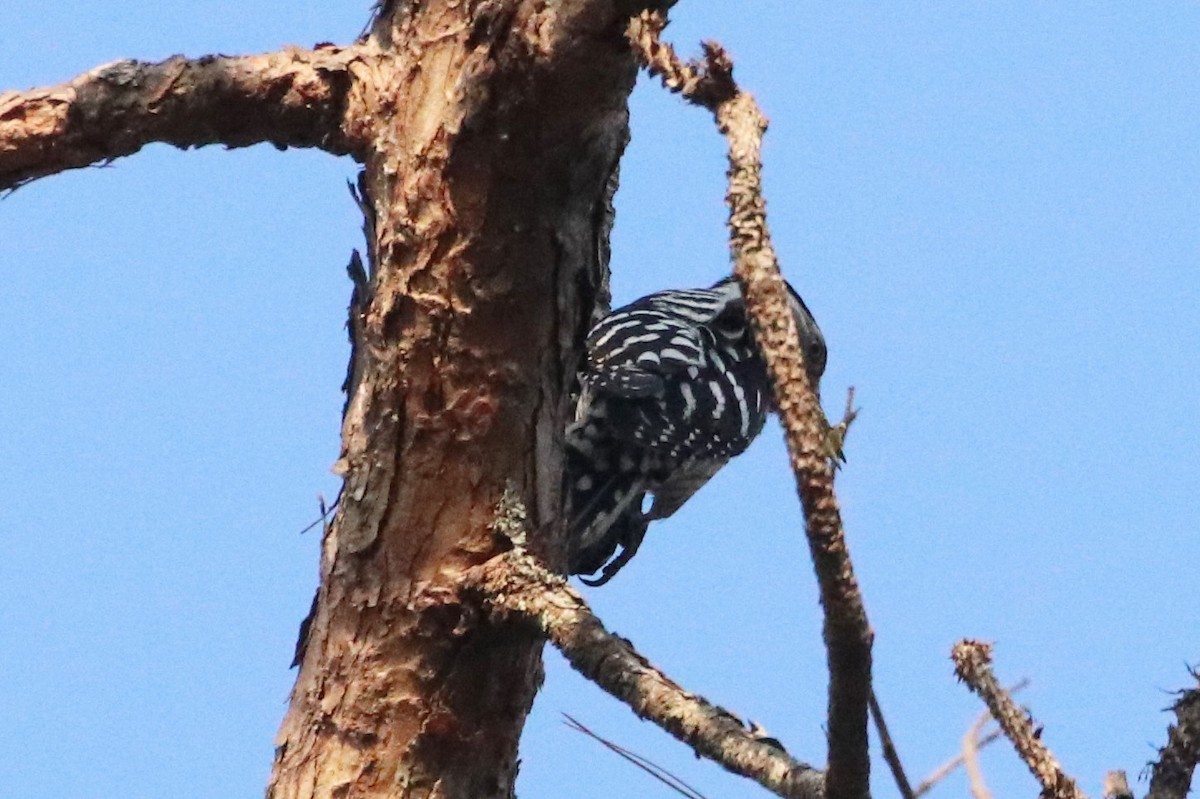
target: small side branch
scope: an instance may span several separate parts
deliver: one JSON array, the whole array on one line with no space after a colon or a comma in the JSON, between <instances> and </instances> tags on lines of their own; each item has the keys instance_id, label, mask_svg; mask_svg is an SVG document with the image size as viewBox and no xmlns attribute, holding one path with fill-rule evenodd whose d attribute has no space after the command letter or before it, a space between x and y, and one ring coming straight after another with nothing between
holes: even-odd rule
<instances>
[{"instance_id":1,"label":"small side branch","mask_svg":"<svg viewBox=\"0 0 1200 799\"><path fill-rule=\"evenodd\" d=\"M991 719L990 712L984 711L978 717L965 734L961 746L962 756L962 762L967 773L972 799L992 799L992 795L986 784L978 756L981 748L981 740L982 730Z\"/></svg>"},{"instance_id":2,"label":"small side branch","mask_svg":"<svg viewBox=\"0 0 1200 799\"><path fill-rule=\"evenodd\" d=\"M1043 796L1055 799L1086 799L1074 780L1064 773L1054 756L1041 740L1041 727L1036 727L1030 714L1018 706L1009 693L1001 687L992 669L991 644L965 639L953 646L952 655L956 676L984 701L991 713L1041 786Z\"/></svg>"},{"instance_id":3,"label":"small side branch","mask_svg":"<svg viewBox=\"0 0 1200 799\"><path fill-rule=\"evenodd\" d=\"M869 698L869 709L875 723L883 756L891 771L898 790L902 799L917 799L911 786L886 722L882 709L873 690Z\"/></svg>"},{"instance_id":4,"label":"small side branch","mask_svg":"<svg viewBox=\"0 0 1200 799\"><path fill-rule=\"evenodd\" d=\"M239 57L207 56L190 60L179 55L157 63L123 60L98 67L64 84L22 92L0 92L0 190L11 190L34 179L132 154L148 143L161 142L183 148L214 144L236 147L268 142L278 147L317 147L340 155L357 150L342 128L351 84L350 64L362 55L357 48L322 47L312 50L291 49L263 55Z\"/></svg>"},{"instance_id":5,"label":"small side branch","mask_svg":"<svg viewBox=\"0 0 1200 799\"><path fill-rule=\"evenodd\" d=\"M715 761L728 770L752 779L778 796L799 799L823 799L823 774L809 765L795 760L775 744L759 739L732 714L687 691L649 663L628 641L607 631L582 598L563 578L548 571L520 547L473 569L463 585L480 594L485 607L495 616L525 618L537 624L578 672L627 705L640 717L652 721L700 755Z\"/></svg>"},{"instance_id":6,"label":"small side branch","mask_svg":"<svg viewBox=\"0 0 1200 799\"><path fill-rule=\"evenodd\" d=\"M1160 750L1158 761L1150 765L1151 781L1147 799L1182 799L1187 796L1191 785L1195 768L1200 759L1200 688L1193 688L1181 692L1171 708L1176 717L1176 724L1168 727L1168 743ZM1192 676L1200 680L1200 672L1192 671Z\"/></svg>"},{"instance_id":7,"label":"small side branch","mask_svg":"<svg viewBox=\"0 0 1200 799\"><path fill-rule=\"evenodd\" d=\"M967 765L966 751L968 747L964 738L964 743L958 755L937 768L914 789L914 797L921 797L961 766ZM976 756L982 750L1002 736L1002 731L994 729L986 734L982 734L982 728L991 719L990 712L985 710L979 716L967 733L972 739L970 746L973 750L972 755ZM1014 694L1028 686L1029 681L1026 677L1008 690ZM973 794L975 794L975 778L968 768Z\"/></svg>"},{"instance_id":8,"label":"small side branch","mask_svg":"<svg viewBox=\"0 0 1200 799\"><path fill-rule=\"evenodd\" d=\"M965 763L963 754L961 753L947 761L932 772L917 785L914 790L914 796L919 799L930 791ZM998 730L993 730L980 738L977 744L977 750L981 750L1001 737L1002 733ZM990 714L985 711L984 718L990 718Z\"/></svg>"},{"instance_id":9,"label":"small side branch","mask_svg":"<svg viewBox=\"0 0 1200 799\"><path fill-rule=\"evenodd\" d=\"M717 43L704 43L704 63L684 63L659 36L666 22L660 14L646 13L632 21L628 34L640 59L651 73L659 76L668 89L711 111L728 143L728 192L730 243L735 273L743 287L756 336L772 375L778 407L805 517L807 537L820 588L830 680L828 716L829 748L826 793L838 799L863 799L869 795L869 766L867 729L868 702L871 691L871 649L873 637L847 547L834 489L828 424L807 375L786 288L768 232L761 178L761 144L767 123L752 96L740 89L732 77L732 60Z\"/></svg>"}]
</instances>

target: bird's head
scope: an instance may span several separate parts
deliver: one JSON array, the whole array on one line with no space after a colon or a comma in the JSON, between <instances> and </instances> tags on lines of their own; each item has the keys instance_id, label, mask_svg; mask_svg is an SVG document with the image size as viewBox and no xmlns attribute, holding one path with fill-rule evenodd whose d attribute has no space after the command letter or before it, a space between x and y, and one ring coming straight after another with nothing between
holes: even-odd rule
<instances>
[{"instance_id":1,"label":"bird's head","mask_svg":"<svg viewBox=\"0 0 1200 799\"><path fill-rule=\"evenodd\" d=\"M815 319L803 300L789 282L785 282L789 295L789 301L799 334L807 375L814 391L819 393L819 384L826 367L827 351L825 340ZM745 303L740 283L732 275L712 285L712 289L726 296L726 301L710 326L720 335L731 337L749 335L748 320L745 309Z\"/></svg>"}]
</instances>

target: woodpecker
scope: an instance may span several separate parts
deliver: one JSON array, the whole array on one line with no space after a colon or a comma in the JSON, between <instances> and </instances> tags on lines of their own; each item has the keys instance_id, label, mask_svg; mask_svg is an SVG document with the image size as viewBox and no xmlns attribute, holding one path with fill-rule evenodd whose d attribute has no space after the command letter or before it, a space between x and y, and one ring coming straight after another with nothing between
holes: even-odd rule
<instances>
[{"instance_id":1,"label":"woodpecker","mask_svg":"<svg viewBox=\"0 0 1200 799\"><path fill-rule=\"evenodd\" d=\"M708 288L661 291L621 307L599 321L588 334L575 417L566 434L565 492L567 508L570 574L592 574L602 569L601 577L582 580L589 585L604 585L636 554L650 521L671 516L731 458L742 453L759 433L774 405L766 365L751 332L739 283L730 276ZM816 391L828 354L822 334L800 296L788 285L810 383ZM648 495L653 498L649 508L643 509Z\"/></svg>"}]
</instances>

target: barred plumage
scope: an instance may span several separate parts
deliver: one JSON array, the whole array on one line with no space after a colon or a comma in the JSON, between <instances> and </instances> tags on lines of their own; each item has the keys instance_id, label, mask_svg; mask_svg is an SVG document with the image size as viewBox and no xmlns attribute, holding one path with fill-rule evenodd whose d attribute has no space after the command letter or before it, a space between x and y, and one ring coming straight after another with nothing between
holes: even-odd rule
<instances>
[{"instance_id":1,"label":"barred plumage","mask_svg":"<svg viewBox=\"0 0 1200 799\"><path fill-rule=\"evenodd\" d=\"M749 330L739 283L728 277L709 288L656 292L609 314L590 331L575 421L567 432L566 492L568 499L570 572L589 575L603 568L603 575L587 584L606 583L636 553L650 521L671 516L731 458L744 451L761 430L773 405L765 365ZM815 388L825 367L826 348L818 326L798 294L789 285L810 378ZM642 509L647 493L654 498L648 512ZM612 559L619 545L622 553Z\"/></svg>"}]
</instances>

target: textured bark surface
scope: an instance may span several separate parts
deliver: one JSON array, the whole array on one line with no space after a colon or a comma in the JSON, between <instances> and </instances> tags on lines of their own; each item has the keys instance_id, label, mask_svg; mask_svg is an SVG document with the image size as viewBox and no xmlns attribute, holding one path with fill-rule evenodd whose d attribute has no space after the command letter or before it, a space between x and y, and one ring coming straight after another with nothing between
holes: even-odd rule
<instances>
[{"instance_id":1,"label":"textured bark surface","mask_svg":"<svg viewBox=\"0 0 1200 799\"><path fill-rule=\"evenodd\" d=\"M869 796L870 763L867 730L873 635L850 557L834 487L834 470L829 426L807 373L793 314L768 230L762 182L761 146L767 123L752 96L741 90L733 79L733 62L717 43L705 43L705 62L686 64L658 37L666 21L659 14L645 13L631 24L630 36L650 71L662 78L665 86L712 112L728 144L728 190L730 246L735 273L743 288L755 338L766 360L806 522L806 535L819 584L830 678L828 712L829 755L825 778L825 795L831 799L864 799ZM846 424L853 418L849 408Z\"/></svg>"},{"instance_id":2,"label":"textured bark surface","mask_svg":"<svg viewBox=\"0 0 1200 799\"><path fill-rule=\"evenodd\" d=\"M567 391L592 304L604 281L598 240L605 229L606 189L627 136L627 100L636 69L622 34L625 22L610 2L457 2L447 0L384 7L365 46L378 54L361 64L350 93L347 129L366 144L364 181L375 264L354 327L360 331L339 467L346 480L337 514L324 540L319 592L290 709L281 729L269 794L274 797L504 797L512 794L519 734L541 677L541 636L527 625L496 625L455 599L463 572L497 554L503 544L488 528L507 484L531 511L531 546L551 563L562 563L558 533L561 435L567 418Z\"/></svg>"},{"instance_id":3,"label":"textured bark surface","mask_svg":"<svg viewBox=\"0 0 1200 799\"><path fill-rule=\"evenodd\" d=\"M1159 752L1159 760L1150 764L1151 779L1150 786L1146 799L1184 799L1190 791L1196 766L1200 760L1200 688L1192 688L1180 692L1171 709L1176 717L1176 723L1168 726L1168 742ZM1191 671L1193 678L1200 680L1200 673L1194 667Z\"/></svg>"},{"instance_id":4,"label":"textured bark surface","mask_svg":"<svg viewBox=\"0 0 1200 799\"><path fill-rule=\"evenodd\" d=\"M518 548L476 569L471 579L491 613L502 618L528 619L545 632L575 670L627 705L641 718L649 719L692 748L698 756L709 758L729 771L752 779L774 794L791 799L823 799L825 776L821 771L791 757L780 744L725 710L686 690L640 655L627 640L609 632L565 579L547 572L537 561Z\"/></svg>"},{"instance_id":5,"label":"textured bark surface","mask_svg":"<svg viewBox=\"0 0 1200 799\"><path fill-rule=\"evenodd\" d=\"M212 56L191 60L178 56L156 63L123 60L104 65L62 85L25 92L0 92L0 189L9 189L39 177L131 154L150 142L164 142L183 148L219 143L234 147L269 141L279 147L319 147L337 154L354 152L353 144L342 135L341 127L351 78L349 66L362 55L357 48L325 47L310 51L294 49L264 55L239 57Z\"/></svg>"},{"instance_id":6,"label":"textured bark surface","mask_svg":"<svg viewBox=\"0 0 1200 799\"><path fill-rule=\"evenodd\" d=\"M985 702L991 715L995 719L1042 788L1041 795L1045 799L1087 799L1074 780L1064 772L1056 758L1042 739L1042 729L1034 721L1029 711L1017 704L1009 692L1002 688L992 669L992 644L964 638L953 646L951 657L954 663L956 676Z\"/></svg>"}]
</instances>

